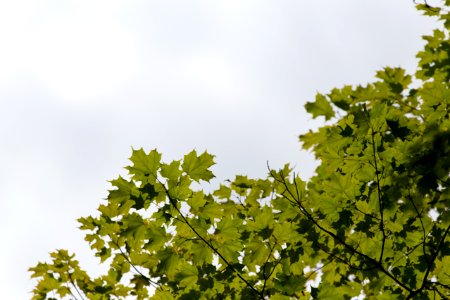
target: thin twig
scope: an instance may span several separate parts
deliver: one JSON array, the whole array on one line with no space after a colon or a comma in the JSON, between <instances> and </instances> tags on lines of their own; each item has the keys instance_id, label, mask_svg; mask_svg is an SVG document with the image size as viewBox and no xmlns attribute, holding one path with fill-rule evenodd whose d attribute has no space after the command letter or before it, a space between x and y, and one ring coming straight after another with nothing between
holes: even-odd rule
<instances>
[{"instance_id":1,"label":"thin twig","mask_svg":"<svg viewBox=\"0 0 450 300\"><path fill-rule=\"evenodd\" d=\"M440 240L435 252L433 254L425 272L421 287L414 291L410 291L410 293L407 297L406 300L412 299L415 296L421 293L425 288L428 281L428 277L436 259L438 254L440 251L447 236L449 231L450 231L450 225L449 225Z\"/></svg>"},{"instance_id":2,"label":"thin twig","mask_svg":"<svg viewBox=\"0 0 450 300\"><path fill-rule=\"evenodd\" d=\"M370 116L365 105L364 104L363 108L366 115L367 121L371 129L371 134L372 146L374 165L377 183L377 193L379 205L380 215L380 228L382 232L382 237L383 235L381 249L379 259L379 263L382 264L384 252L385 244L387 237L385 230L384 221L384 204L382 198L380 183L379 172L377 161L377 153L375 143L375 135L376 133L370 121Z\"/></svg>"},{"instance_id":3,"label":"thin twig","mask_svg":"<svg viewBox=\"0 0 450 300\"><path fill-rule=\"evenodd\" d=\"M418 210L413 200L409 188L408 191L408 198L413 205L414 208L417 214L417 218L418 217L421 224L423 235L423 242L422 246L423 254L428 265L428 262L429 264L428 257L426 251L426 233L422 219L421 214Z\"/></svg>"},{"instance_id":4,"label":"thin twig","mask_svg":"<svg viewBox=\"0 0 450 300\"><path fill-rule=\"evenodd\" d=\"M156 286L161 287L160 283L154 281L149 277L145 275L136 268L136 267L131 261L128 256L124 253L119 245L110 237L113 244L115 244L122 256L130 265L135 271L147 281L152 284Z\"/></svg>"},{"instance_id":5,"label":"thin twig","mask_svg":"<svg viewBox=\"0 0 450 300\"><path fill-rule=\"evenodd\" d=\"M176 203L175 199L173 199L170 195L168 190L164 184L159 181L159 179L156 180L161 184L161 185L165 191L166 194L171 204L176 210L181 217L192 231L214 252L224 261L228 268L233 272L254 292L261 298L259 299L264 299L264 298L263 294L250 284L228 261L216 248L201 235L198 232L189 222L187 219L177 206Z\"/></svg>"},{"instance_id":6,"label":"thin twig","mask_svg":"<svg viewBox=\"0 0 450 300\"><path fill-rule=\"evenodd\" d=\"M317 227L322 231L332 237L347 249L351 252L357 254L362 258L373 264L373 266L378 268L381 272L385 274L395 282L401 287L410 293L412 291L409 287L404 284L387 270L384 267L379 261L357 250L348 244L334 233L320 225L314 218L306 209L299 200L296 199L295 203L296 202L300 209L300 212L304 215ZM285 180L278 179L277 177L273 177L276 181L284 185L285 188L289 195L295 199L294 195L290 190ZM284 193L282 195L285 199L290 200Z\"/></svg>"},{"instance_id":7,"label":"thin twig","mask_svg":"<svg viewBox=\"0 0 450 300\"><path fill-rule=\"evenodd\" d=\"M264 296L264 292L266 287L267 281L270 277L272 273L271 271L267 277L266 274L266 268L269 261L272 255L274 247L272 247L269 243L270 250L269 254L263 267L263 274L264 282L263 287L261 292ZM276 267L275 265L274 268Z\"/></svg>"},{"instance_id":8,"label":"thin twig","mask_svg":"<svg viewBox=\"0 0 450 300\"><path fill-rule=\"evenodd\" d=\"M68 276L69 280L79 296L83 300L85 299L77 287L77 286L73 280L70 272L68 272ZM72 296L77 300L78 298L74 296L72 292L71 291Z\"/></svg>"}]
</instances>

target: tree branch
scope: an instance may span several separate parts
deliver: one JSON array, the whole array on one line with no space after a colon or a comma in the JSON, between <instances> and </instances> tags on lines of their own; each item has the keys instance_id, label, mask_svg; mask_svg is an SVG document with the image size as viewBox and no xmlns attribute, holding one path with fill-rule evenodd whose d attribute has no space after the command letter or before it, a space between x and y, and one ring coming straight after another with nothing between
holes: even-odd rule
<instances>
[{"instance_id":1,"label":"tree branch","mask_svg":"<svg viewBox=\"0 0 450 300\"><path fill-rule=\"evenodd\" d=\"M422 289L425 285L427 280L427 278L436 259L438 254L441 249L450 229L450 224L446 229L446 230L439 243L435 252L431 258L431 260L428 265L426 272L424 276L422 284Z\"/></svg>"},{"instance_id":2,"label":"tree branch","mask_svg":"<svg viewBox=\"0 0 450 300\"><path fill-rule=\"evenodd\" d=\"M431 258L430 262L429 262L425 273L424 276L421 287L414 291L410 291L410 293L407 297L406 300L412 299L414 296L420 294L425 288L428 281L428 277L431 270L433 266L438 254L441 249L450 229L450 225L449 225L446 230L441 239L438 245L436 250Z\"/></svg>"},{"instance_id":3,"label":"tree branch","mask_svg":"<svg viewBox=\"0 0 450 300\"><path fill-rule=\"evenodd\" d=\"M324 252L330 256L333 258L331 259L336 259L348 266L349 268L360 271L369 271L377 268L379 267L375 266L368 268L364 268L355 266L350 263L350 261L348 261L330 252L319 246L318 245L318 249ZM350 258L351 260L351 257Z\"/></svg>"},{"instance_id":4,"label":"tree branch","mask_svg":"<svg viewBox=\"0 0 450 300\"><path fill-rule=\"evenodd\" d=\"M371 218L379 221L381 219L371 214L366 213L362 211L358 208L357 209L356 205L355 203L354 209L364 215Z\"/></svg>"},{"instance_id":5,"label":"tree branch","mask_svg":"<svg viewBox=\"0 0 450 300\"><path fill-rule=\"evenodd\" d=\"M427 265L429 264L428 257L426 251L426 230L425 230L421 215L421 214L418 210L411 196L410 190L408 188L408 198L412 204L417 214L417 218L418 217L421 224L423 235L423 239L422 248L425 259L427 263Z\"/></svg>"},{"instance_id":6,"label":"tree branch","mask_svg":"<svg viewBox=\"0 0 450 300\"><path fill-rule=\"evenodd\" d=\"M264 299L264 295L249 283L228 261L214 246L201 235L198 232L189 222L187 219L177 206L175 200L170 195L168 190L164 184L158 179L157 180L161 185L165 191L166 194L171 204L175 209L184 221L185 223L197 236L199 238L215 253L224 261L228 268L238 276L240 280L241 280L254 292L258 295L260 299Z\"/></svg>"},{"instance_id":7,"label":"tree branch","mask_svg":"<svg viewBox=\"0 0 450 300\"><path fill-rule=\"evenodd\" d=\"M377 183L377 193L379 205L380 215L380 229L382 232L382 243L380 255L378 260L381 265L382 263L386 239L387 237L385 230L384 223L384 204L382 199L381 192L379 173L378 165L377 160L377 152L375 144L375 133L374 129L370 123L370 116L365 105L363 107L365 114L366 112L367 121L371 129L371 134L372 146L374 165Z\"/></svg>"},{"instance_id":8,"label":"tree branch","mask_svg":"<svg viewBox=\"0 0 450 300\"><path fill-rule=\"evenodd\" d=\"M269 243L270 250L269 254L263 267L263 276L264 280L263 287L261 292L263 295L266 287L266 285L267 281L271 274L271 272L267 277L266 274L266 268L271 256L272 256L273 248L275 247L271 247Z\"/></svg>"},{"instance_id":9,"label":"tree branch","mask_svg":"<svg viewBox=\"0 0 450 300\"><path fill-rule=\"evenodd\" d=\"M294 194L290 190L284 178L283 179L279 179L271 173L273 178L284 186L286 190L289 194L295 201L299 207L301 213L305 216L317 227L322 231L332 237L352 253L354 253L358 255L362 258L371 263L374 267L378 268L381 272L385 274L395 282L401 287L407 291L411 293L411 289L400 281L386 269L383 266L379 261L357 250L348 244L334 233L320 225L314 218L306 209L302 204L300 200L295 198ZM292 202L292 200L288 198L283 193L282 196L289 201Z\"/></svg>"},{"instance_id":10,"label":"tree branch","mask_svg":"<svg viewBox=\"0 0 450 300\"><path fill-rule=\"evenodd\" d=\"M111 238L111 242L117 247L121 254L124 258L137 273L141 276L147 281L152 284L156 286L161 287L160 283L154 281L149 277L145 275L136 268L136 267L131 261L128 256L124 253L119 245L110 237Z\"/></svg>"},{"instance_id":11,"label":"tree branch","mask_svg":"<svg viewBox=\"0 0 450 300\"><path fill-rule=\"evenodd\" d=\"M73 280L70 272L68 272L68 277L70 282L74 288L75 290L82 300L84 300L85 299L77 287L77 286ZM71 291L72 296L77 300L78 298L74 296L72 292Z\"/></svg>"}]
</instances>

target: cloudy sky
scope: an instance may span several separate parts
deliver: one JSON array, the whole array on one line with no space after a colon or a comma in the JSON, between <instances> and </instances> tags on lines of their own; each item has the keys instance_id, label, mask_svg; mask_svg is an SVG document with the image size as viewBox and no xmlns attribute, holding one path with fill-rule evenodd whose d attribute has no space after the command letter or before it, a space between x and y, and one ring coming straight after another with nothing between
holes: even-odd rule
<instances>
[{"instance_id":1,"label":"cloudy sky","mask_svg":"<svg viewBox=\"0 0 450 300\"><path fill-rule=\"evenodd\" d=\"M345 83L356 84L371 81L376 70L388 65L414 70L415 54L423 44L420 36L429 33L435 25L431 20L420 16L410 0L245 1L223 0L208 1L28 0L0 0L0 238L0 299L28 299L33 286L26 268L48 258L48 252L58 248L66 248L77 253L82 265L95 273L100 269L96 260L91 257L75 219L92 213L106 195L109 180L124 172L132 148L158 149L166 160L178 159L194 148L215 153L217 182L240 174L266 176L266 160L275 168L287 162L293 163L304 179L312 175L315 165L311 155L300 150L297 135L321 124L308 116L303 109L304 102L313 99L317 91L326 92Z\"/></svg>"}]
</instances>

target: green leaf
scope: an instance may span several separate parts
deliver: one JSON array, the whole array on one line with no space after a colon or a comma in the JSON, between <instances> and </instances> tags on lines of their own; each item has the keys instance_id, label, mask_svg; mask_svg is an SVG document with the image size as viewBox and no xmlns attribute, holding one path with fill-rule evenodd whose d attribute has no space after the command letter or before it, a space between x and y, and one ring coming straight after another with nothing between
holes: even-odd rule
<instances>
[{"instance_id":1,"label":"green leaf","mask_svg":"<svg viewBox=\"0 0 450 300\"><path fill-rule=\"evenodd\" d=\"M315 118L320 116L324 116L326 121L332 118L335 114L332 107L328 101L323 95L318 93L316 96L316 98L315 102L307 102L305 106L306 111L314 116L312 117Z\"/></svg>"},{"instance_id":2,"label":"green leaf","mask_svg":"<svg viewBox=\"0 0 450 300\"><path fill-rule=\"evenodd\" d=\"M156 180L157 172L160 166L161 154L155 150L150 151L147 155L142 148L137 150L133 150L132 156L130 157L130 161L132 161L133 165L127 168L132 175L139 176L137 178L148 177L149 182L154 183Z\"/></svg>"},{"instance_id":3,"label":"green leaf","mask_svg":"<svg viewBox=\"0 0 450 300\"><path fill-rule=\"evenodd\" d=\"M324 300L344 299L344 296L342 292L338 289L332 285L326 284L320 284L318 293L317 295L317 299Z\"/></svg>"},{"instance_id":4,"label":"green leaf","mask_svg":"<svg viewBox=\"0 0 450 300\"><path fill-rule=\"evenodd\" d=\"M184 200L192 196L192 191L190 188L191 183L191 179L187 176L181 176L179 181L175 182L169 182L169 187L168 191L171 198L178 200Z\"/></svg>"},{"instance_id":5,"label":"green leaf","mask_svg":"<svg viewBox=\"0 0 450 300\"><path fill-rule=\"evenodd\" d=\"M220 236L225 240L235 240L239 239L240 235L239 231L238 233L238 228L239 228L242 222L240 219L233 219L229 217L224 217L218 222L216 226L216 230L215 234Z\"/></svg>"},{"instance_id":6,"label":"green leaf","mask_svg":"<svg viewBox=\"0 0 450 300\"><path fill-rule=\"evenodd\" d=\"M169 164L161 164L161 175L167 179L177 181L181 175L182 172L180 168L180 161L173 161Z\"/></svg>"},{"instance_id":7,"label":"green leaf","mask_svg":"<svg viewBox=\"0 0 450 300\"><path fill-rule=\"evenodd\" d=\"M203 192L195 192L187 201L187 202L191 208L191 212L195 213L197 214L200 208L204 206L205 205L207 201L206 202L205 196Z\"/></svg>"},{"instance_id":8,"label":"green leaf","mask_svg":"<svg viewBox=\"0 0 450 300\"><path fill-rule=\"evenodd\" d=\"M188 154L184 156L182 167L183 171L188 175L194 180L198 182L198 181L203 180L207 182L214 177L213 173L208 169L215 164L213 160L214 156L207 153L206 151L199 156L197 156L196 150L194 150Z\"/></svg>"},{"instance_id":9,"label":"green leaf","mask_svg":"<svg viewBox=\"0 0 450 300\"><path fill-rule=\"evenodd\" d=\"M211 204L207 204L199 209L200 213L198 214L203 218L208 218L212 220L215 218L219 218L219 219L223 216L222 213L220 205L216 203L209 203Z\"/></svg>"},{"instance_id":10,"label":"green leaf","mask_svg":"<svg viewBox=\"0 0 450 300\"><path fill-rule=\"evenodd\" d=\"M136 191L136 187L134 182L125 180L123 177L119 176L117 179L113 180L110 181L111 185L117 189L111 190L109 191L108 200L113 202L117 202L120 203L129 199L132 194Z\"/></svg>"},{"instance_id":11,"label":"green leaf","mask_svg":"<svg viewBox=\"0 0 450 300\"><path fill-rule=\"evenodd\" d=\"M126 229L123 232L123 236L127 238L129 243L134 247L140 246L143 240L147 233L147 227L143 220L141 216L135 213L131 213L133 214L128 215L123 218L123 222Z\"/></svg>"},{"instance_id":12,"label":"green leaf","mask_svg":"<svg viewBox=\"0 0 450 300\"><path fill-rule=\"evenodd\" d=\"M172 253L167 253L161 260L160 266L162 271L167 277L171 281L175 279L175 275L177 271L178 264L180 260L178 256L176 254Z\"/></svg>"},{"instance_id":13,"label":"green leaf","mask_svg":"<svg viewBox=\"0 0 450 300\"><path fill-rule=\"evenodd\" d=\"M149 251L151 252L163 248L164 244L168 241L170 236L166 233L164 228L156 226L155 224L151 223L150 224L146 226L145 230L147 231L148 236L148 240L145 244L144 248Z\"/></svg>"},{"instance_id":14,"label":"green leaf","mask_svg":"<svg viewBox=\"0 0 450 300\"><path fill-rule=\"evenodd\" d=\"M181 272L177 273L176 275L176 279L181 287L187 287L185 288L193 287L197 281L198 275L198 271L196 267L189 264L184 264L181 269Z\"/></svg>"},{"instance_id":15,"label":"green leaf","mask_svg":"<svg viewBox=\"0 0 450 300\"><path fill-rule=\"evenodd\" d=\"M214 195L218 197L223 199L227 199L230 198L231 194L231 189L228 187L224 185L220 185L219 189L215 191L214 190Z\"/></svg>"},{"instance_id":16,"label":"green leaf","mask_svg":"<svg viewBox=\"0 0 450 300\"><path fill-rule=\"evenodd\" d=\"M198 264L201 265L204 263L211 264L213 260L213 254L211 249L203 244L198 242L194 242L191 249L193 256L193 261Z\"/></svg>"}]
</instances>

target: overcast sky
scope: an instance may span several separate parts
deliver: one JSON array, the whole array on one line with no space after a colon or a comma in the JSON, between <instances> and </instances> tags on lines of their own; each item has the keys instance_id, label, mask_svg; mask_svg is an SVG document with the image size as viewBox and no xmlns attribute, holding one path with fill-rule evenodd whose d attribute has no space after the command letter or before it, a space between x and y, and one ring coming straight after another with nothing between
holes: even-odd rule
<instances>
[{"instance_id":1,"label":"overcast sky","mask_svg":"<svg viewBox=\"0 0 450 300\"><path fill-rule=\"evenodd\" d=\"M0 238L0 299L29 299L32 286L27 268L48 258L48 252L58 248L66 248L77 253L82 265L95 273L100 269L78 229L76 218L92 214L107 194L108 181L124 173L132 148L158 149L166 160L178 159L194 148L216 154L216 182L242 174L266 176L266 160L273 168L291 162L304 179L312 175L315 165L311 155L300 150L298 135L321 124L307 116L303 107L306 101L311 101L317 91L326 92L335 86L364 83L372 80L376 70L388 65L414 70L416 52L424 45L420 36L431 32L433 21L418 14L410 0L246 1L213 1L21 0L0 0Z\"/></svg>"}]
</instances>

